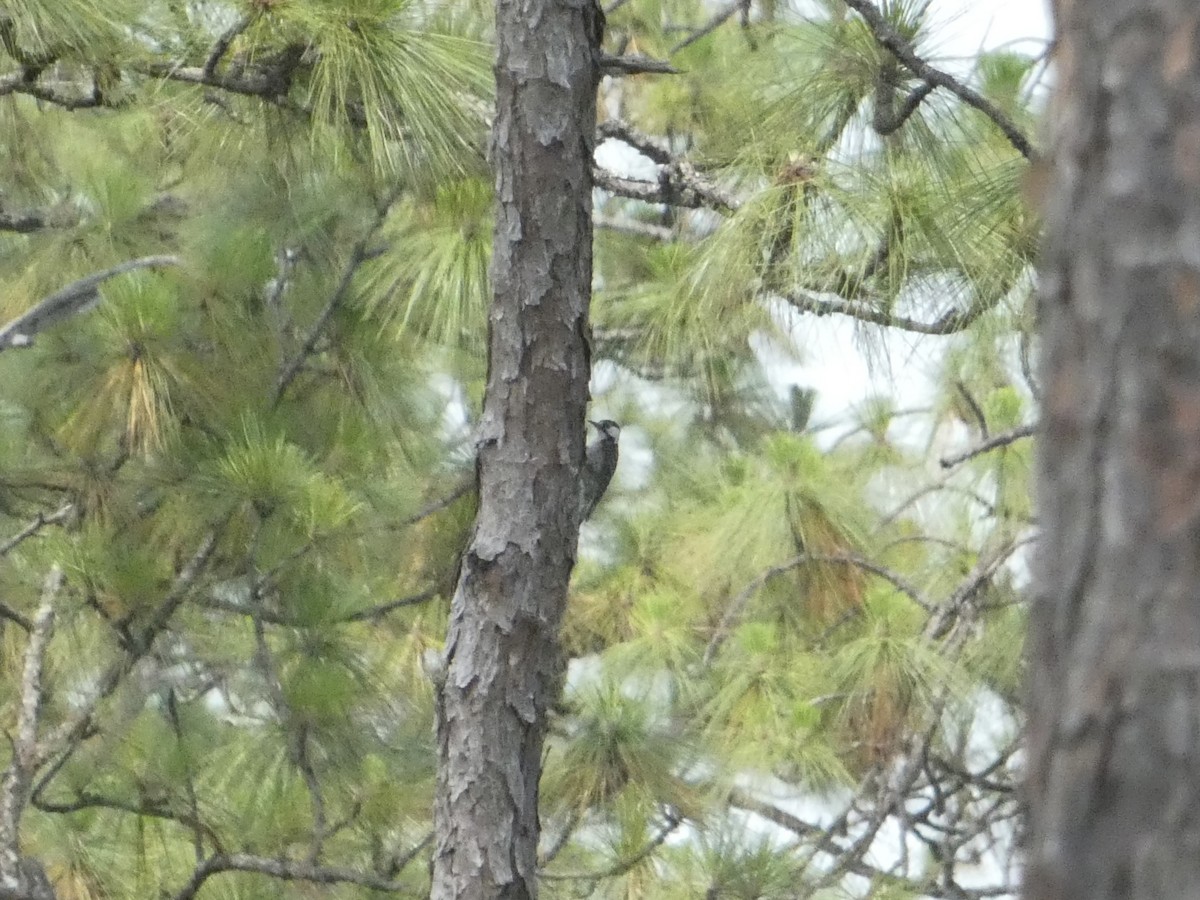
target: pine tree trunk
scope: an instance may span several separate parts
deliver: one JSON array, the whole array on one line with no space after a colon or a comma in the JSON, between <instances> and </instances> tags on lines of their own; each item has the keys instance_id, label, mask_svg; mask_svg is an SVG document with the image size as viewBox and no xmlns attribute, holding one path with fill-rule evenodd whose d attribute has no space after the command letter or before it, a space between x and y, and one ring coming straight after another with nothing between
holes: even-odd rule
<instances>
[{"instance_id":1,"label":"pine tree trunk","mask_svg":"<svg viewBox=\"0 0 1200 900\"><path fill-rule=\"evenodd\" d=\"M438 691L438 772L432 900L535 897L537 892L538 788L547 712L560 684L558 633L576 553L579 522L579 482L590 366L586 336L591 284L591 196L599 10L588 0L497 0L496 107L492 146L497 190L488 384L478 438L479 510L452 605L445 678Z\"/></svg>"},{"instance_id":2,"label":"pine tree trunk","mask_svg":"<svg viewBox=\"0 0 1200 900\"><path fill-rule=\"evenodd\" d=\"M1039 468L1041 547L1030 636L1029 857L1025 895L1030 900L1089 900L1200 897L1200 11L1193 0L1057 0L1057 103L1050 115L1056 138L1041 289L1045 396Z\"/></svg>"}]
</instances>

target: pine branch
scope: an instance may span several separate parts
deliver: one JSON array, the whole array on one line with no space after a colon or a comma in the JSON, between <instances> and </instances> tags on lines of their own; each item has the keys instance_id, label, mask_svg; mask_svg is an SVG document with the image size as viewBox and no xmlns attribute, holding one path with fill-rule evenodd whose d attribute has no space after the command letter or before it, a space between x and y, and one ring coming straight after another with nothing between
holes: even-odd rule
<instances>
[{"instance_id":1,"label":"pine branch","mask_svg":"<svg viewBox=\"0 0 1200 900\"><path fill-rule=\"evenodd\" d=\"M843 315L863 322L891 327L906 331L929 335L947 335L964 331L985 313L994 307L997 300L977 301L965 310L950 310L936 320L929 322L901 316L870 306L841 299L822 299L811 294L793 291L780 294L783 300L797 310L818 315Z\"/></svg>"},{"instance_id":2,"label":"pine branch","mask_svg":"<svg viewBox=\"0 0 1200 900\"><path fill-rule=\"evenodd\" d=\"M282 688L267 641L263 620L256 609L251 612L253 622L255 645L254 663L265 685L276 714L285 730L291 732L291 745L288 749L291 761L300 772L309 794L312 818L312 833L309 852L306 863L314 865L319 861L327 833L327 822L323 789L309 755L308 725L294 715Z\"/></svg>"},{"instance_id":3,"label":"pine branch","mask_svg":"<svg viewBox=\"0 0 1200 900\"><path fill-rule=\"evenodd\" d=\"M69 111L109 106L113 105L94 80L90 87L79 85L72 86L83 93L65 93L37 81L30 81L26 72L19 72L0 77L0 97L11 94L23 94Z\"/></svg>"},{"instance_id":4,"label":"pine branch","mask_svg":"<svg viewBox=\"0 0 1200 900\"><path fill-rule=\"evenodd\" d=\"M242 17L218 37L211 49L201 70L202 75L208 78L213 78L218 65L227 52L233 41L247 29L254 21L255 15L247 15Z\"/></svg>"},{"instance_id":5,"label":"pine branch","mask_svg":"<svg viewBox=\"0 0 1200 900\"><path fill-rule=\"evenodd\" d=\"M629 218L617 218L598 215L593 215L593 227L661 242L669 242L675 239L676 235L672 229L664 226Z\"/></svg>"},{"instance_id":6,"label":"pine branch","mask_svg":"<svg viewBox=\"0 0 1200 900\"><path fill-rule=\"evenodd\" d=\"M31 805L43 812L55 814L68 814L90 809L103 809L126 813L141 818L151 818L173 822L200 835L220 851L223 847L219 834L209 825L201 820L196 810L187 812L171 809L168 805L145 800L137 803L96 794L83 790L77 792L74 799L68 802L50 801L40 796L40 789L45 786L41 784L32 797Z\"/></svg>"},{"instance_id":7,"label":"pine branch","mask_svg":"<svg viewBox=\"0 0 1200 900\"><path fill-rule=\"evenodd\" d=\"M1023 157L1032 162L1038 158L1038 154L1029 139L1003 111L988 99L949 74L934 67L917 55L908 41L903 37L886 21L878 7L869 0L844 0L847 6L855 10L864 19L878 43L889 51L915 75L932 85L946 89L991 120Z\"/></svg>"},{"instance_id":8,"label":"pine branch","mask_svg":"<svg viewBox=\"0 0 1200 900\"><path fill-rule=\"evenodd\" d=\"M599 139L615 139L627 144L652 161L661 165L670 165L674 158L666 142L639 131L627 122L618 118L611 118L599 123L597 130Z\"/></svg>"},{"instance_id":9,"label":"pine branch","mask_svg":"<svg viewBox=\"0 0 1200 900\"><path fill-rule=\"evenodd\" d=\"M996 435L967 450L955 455L943 457L940 461L941 466L948 469L956 466L972 458L1002 447L1007 446L1019 440L1036 434L1037 424L1021 426L1010 431Z\"/></svg>"},{"instance_id":10,"label":"pine branch","mask_svg":"<svg viewBox=\"0 0 1200 900\"><path fill-rule=\"evenodd\" d=\"M656 835L651 838L638 850L629 856L618 861L602 871L586 873L554 873L539 871L539 878L549 881L576 881L597 882L624 875L653 854L682 823L683 819L678 813L672 812L667 814L665 822Z\"/></svg>"},{"instance_id":11,"label":"pine branch","mask_svg":"<svg viewBox=\"0 0 1200 900\"><path fill-rule=\"evenodd\" d=\"M315 865L283 858L271 858L241 853L212 855L196 868L190 881L175 894L173 900L194 900L207 880L215 875L226 872L242 872L262 874L285 881L300 881L318 884L354 884L377 891L395 893L416 897L407 884L389 880L367 872L347 868Z\"/></svg>"},{"instance_id":12,"label":"pine branch","mask_svg":"<svg viewBox=\"0 0 1200 900\"><path fill-rule=\"evenodd\" d=\"M39 762L37 733L45 691L43 680L45 656L51 635L54 618L54 603L63 585L63 572L56 564L45 578L40 606L34 620L25 655L23 674L21 679L15 738L13 742L10 764L0 779L0 893L9 892L19 895L33 894L22 861L20 850L20 821L29 801L33 777Z\"/></svg>"},{"instance_id":13,"label":"pine branch","mask_svg":"<svg viewBox=\"0 0 1200 900\"><path fill-rule=\"evenodd\" d=\"M28 234L51 228L67 228L78 224L79 218L77 211L73 215L51 207L50 209L29 209L18 212L0 212L0 231L22 234Z\"/></svg>"},{"instance_id":14,"label":"pine branch","mask_svg":"<svg viewBox=\"0 0 1200 900\"><path fill-rule=\"evenodd\" d=\"M336 288L310 328L296 355L282 367L271 397L271 407L277 406L288 388L298 375L308 358L315 352L317 344L324 333L335 311L345 302L354 278L362 264L373 258L373 252L369 247L375 236L386 220L389 210L399 196L398 188L378 207L375 219L365 235L355 244Z\"/></svg>"},{"instance_id":15,"label":"pine branch","mask_svg":"<svg viewBox=\"0 0 1200 900\"><path fill-rule=\"evenodd\" d=\"M439 594L437 588L432 587L416 594L403 597L348 614L340 621L349 622L372 620L378 620L388 613L399 609L421 604L430 601Z\"/></svg>"},{"instance_id":16,"label":"pine branch","mask_svg":"<svg viewBox=\"0 0 1200 900\"><path fill-rule=\"evenodd\" d=\"M825 871L813 887L813 892L838 884L844 875L861 865L884 824L892 813L904 803L916 784L923 770L923 761L932 742L941 730L941 715L950 696L950 687L948 683L942 686L937 696L931 703L926 727L908 740L902 763L894 773L878 772L881 784L875 785L865 782L860 794L868 793L871 798L867 806L871 811L865 822L851 832L850 828L831 827L828 833L831 839L834 833L855 833L855 839L836 858L833 865ZM954 656L961 649L962 635L954 646L946 648L946 658ZM813 852L830 852L827 846L819 845ZM850 809L856 807L857 796L847 808L846 820Z\"/></svg>"},{"instance_id":17,"label":"pine branch","mask_svg":"<svg viewBox=\"0 0 1200 900\"><path fill-rule=\"evenodd\" d=\"M600 59L599 68L602 75L613 77L640 74L678 74L681 72L668 62L642 55L626 55L616 56L608 54L603 54Z\"/></svg>"},{"instance_id":18,"label":"pine branch","mask_svg":"<svg viewBox=\"0 0 1200 900\"><path fill-rule=\"evenodd\" d=\"M978 402L963 381L957 379L954 384L955 388L966 404L969 411L979 426L981 435L986 440L989 436L989 428L986 417Z\"/></svg>"},{"instance_id":19,"label":"pine branch","mask_svg":"<svg viewBox=\"0 0 1200 900\"><path fill-rule=\"evenodd\" d=\"M286 101L305 47L293 44L274 57L256 65L239 68L236 72L218 73L207 68L208 61L202 66L185 66L177 63L156 61L135 64L130 68L137 73L164 80L219 89L232 94L259 98L272 104L297 110L300 108Z\"/></svg>"},{"instance_id":20,"label":"pine branch","mask_svg":"<svg viewBox=\"0 0 1200 900\"><path fill-rule=\"evenodd\" d=\"M265 624L296 628L313 626L312 618L302 618L267 609L257 609L241 603L212 596L206 596L196 601L204 607L258 619ZM437 587L430 587L415 594L409 595L335 617L322 618L322 624L332 625L371 620L378 621L390 612L428 602L438 595Z\"/></svg>"},{"instance_id":21,"label":"pine branch","mask_svg":"<svg viewBox=\"0 0 1200 900\"><path fill-rule=\"evenodd\" d=\"M983 585L1021 548L1032 541L1032 536L1023 539L1006 543L987 556L980 559L972 570L945 602L940 604L934 615L929 619L923 632L924 637L930 641L941 639L962 616L964 608L969 605Z\"/></svg>"},{"instance_id":22,"label":"pine branch","mask_svg":"<svg viewBox=\"0 0 1200 900\"><path fill-rule=\"evenodd\" d=\"M898 130L915 112L923 101L936 87L932 82L924 81L910 92L906 97L899 110L892 112L885 109L877 103L872 122L873 129L881 136L888 136Z\"/></svg>"},{"instance_id":23,"label":"pine branch","mask_svg":"<svg viewBox=\"0 0 1200 900\"><path fill-rule=\"evenodd\" d=\"M184 601L214 552L219 536L228 520L226 519L208 533L191 559L184 565L147 624L133 639L120 659L110 665L98 679L87 697L79 702L65 721L39 744L35 754L36 766L40 766L52 756L62 753L69 753L91 729L94 716L101 702L113 693L139 660L149 652L155 640Z\"/></svg>"},{"instance_id":24,"label":"pine branch","mask_svg":"<svg viewBox=\"0 0 1200 900\"><path fill-rule=\"evenodd\" d=\"M746 0L735 0L714 13L706 23L688 34L685 38L671 48L670 55L674 55L713 32L737 13L746 5Z\"/></svg>"},{"instance_id":25,"label":"pine branch","mask_svg":"<svg viewBox=\"0 0 1200 900\"><path fill-rule=\"evenodd\" d=\"M180 264L179 258L172 256L153 256L128 261L112 268L80 279L44 299L22 315L0 328L0 352L12 348L23 348L32 345L34 336L50 327L75 315L87 311L100 301L99 288L102 283L117 276L142 268L156 268Z\"/></svg>"},{"instance_id":26,"label":"pine branch","mask_svg":"<svg viewBox=\"0 0 1200 900\"><path fill-rule=\"evenodd\" d=\"M737 594L728 605L703 654L702 665L708 667L741 618L748 603L757 592L772 580L797 568L807 562L809 558L807 554L802 553L787 562L770 568L754 579Z\"/></svg>"},{"instance_id":27,"label":"pine branch","mask_svg":"<svg viewBox=\"0 0 1200 900\"><path fill-rule=\"evenodd\" d=\"M568 815L567 820L552 843L539 856L538 863L539 867L544 867L549 864L560 855L575 834L582 821L582 814L577 810L571 810Z\"/></svg>"},{"instance_id":28,"label":"pine branch","mask_svg":"<svg viewBox=\"0 0 1200 900\"><path fill-rule=\"evenodd\" d=\"M848 552L835 554L802 553L784 563L769 568L754 579L734 597L728 605L703 654L702 666L709 666L742 617L746 607L755 594L774 579L809 563L853 566L887 581L927 612L933 612L936 606L922 595L911 583L894 571L860 555Z\"/></svg>"},{"instance_id":29,"label":"pine branch","mask_svg":"<svg viewBox=\"0 0 1200 900\"><path fill-rule=\"evenodd\" d=\"M663 204L691 208L711 208L723 211L734 211L740 206L741 201L725 193L701 177L689 163L677 161L663 169L657 182L616 176L599 167L593 167L593 183L595 187L608 191L614 195L656 204Z\"/></svg>"},{"instance_id":30,"label":"pine branch","mask_svg":"<svg viewBox=\"0 0 1200 900\"><path fill-rule=\"evenodd\" d=\"M399 854L392 854L386 866L380 868L387 873L386 878L394 879L425 850L433 843L434 833L431 829L421 840L403 853Z\"/></svg>"},{"instance_id":31,"label":"pine branch","mask_svg":"<svg viewBox=\"0 0 1200 900\"><path fill-rule=\"evenodd\" d=\"M5 557L23 542L39 533L45 526L61 524L71 518L75 512L75 506L73 502L66 502L51 514L40 513L27 525L19 532L0 544L0 558Z\"/></svg>"}]
</instances>

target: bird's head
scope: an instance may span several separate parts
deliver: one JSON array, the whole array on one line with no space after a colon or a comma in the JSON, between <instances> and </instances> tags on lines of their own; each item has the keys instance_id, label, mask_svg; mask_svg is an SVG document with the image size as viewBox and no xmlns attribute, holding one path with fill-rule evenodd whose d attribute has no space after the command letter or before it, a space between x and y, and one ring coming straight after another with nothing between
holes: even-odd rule
<instances>
[{"instance_id":1,"label":"bird's head","mask_svg":"<svg viewBox=\"0 0 1200 900\"><path fill-rule=\"evenodd\" d=\"M617 422L608 419L597 421L589 421L590 424L599 431L602 437L615 442L620 438L621 427Z\"/></svg>"}]
</instances>

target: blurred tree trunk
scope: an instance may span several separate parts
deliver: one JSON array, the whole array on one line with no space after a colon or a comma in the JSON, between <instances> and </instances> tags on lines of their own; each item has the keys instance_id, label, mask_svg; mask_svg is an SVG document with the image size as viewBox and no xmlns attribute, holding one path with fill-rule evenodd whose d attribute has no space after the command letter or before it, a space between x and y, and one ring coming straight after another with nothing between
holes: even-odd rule
<instances>
[{"instance_id":1,"label":"blurred tree trunk","mask_svg":"<svg viewBox=\"0 0 1200 900\"><path fill-rule=\"evenodd\" d=\"M560 685L558 632L576 553L579 523L578 484L590 368L586 336L592 272L591 171L595 124L595 95L600 14L591 1L497 0L496 113L491 144L497 192L488 384L477 441L480 505L452 604L445 673L438 704L439 769L435 807L434 899L535 897L539 782L546 713Z\"/></svg>"},{"instance_id":2,"label":"blurred tree trunk","mask_svg":"<svg viewBox=\"0 0 1200 900\"><path fill-rule=\"evenodd\" d=\"M1039 471L1041 553L1030 641L1029 799L1032 819L1025 896L1031 900L1200 897L1200 11L1192 0L1058 0L1057 101L1050 117L1056 132L1042 284L1044 409Z\"/></svg>"}]
</instances>

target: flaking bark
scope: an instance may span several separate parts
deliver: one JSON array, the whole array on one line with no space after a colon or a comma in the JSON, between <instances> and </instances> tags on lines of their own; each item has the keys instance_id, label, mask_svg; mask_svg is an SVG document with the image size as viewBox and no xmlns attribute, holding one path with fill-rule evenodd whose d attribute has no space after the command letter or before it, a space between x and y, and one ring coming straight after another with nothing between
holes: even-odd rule
<instances>
[{"instance_id":1,"label":"flaking bark","mask_svg":"<svg viewBox=\"0 0 1200 900\"><path fill-rule=\"evenodd\" d=\"M578 486L590 368L586 335L591 283L591 181L600 13L590 0L497 0L496 108L492 146L497 191L488 382L478 437L479 508L451 609L445 674L438 687L438 767L432 900L535 897L537 892L538 788L546 713L560 685L558 634L576 551L579 522Z\"/></svg>"}]
</instances>

